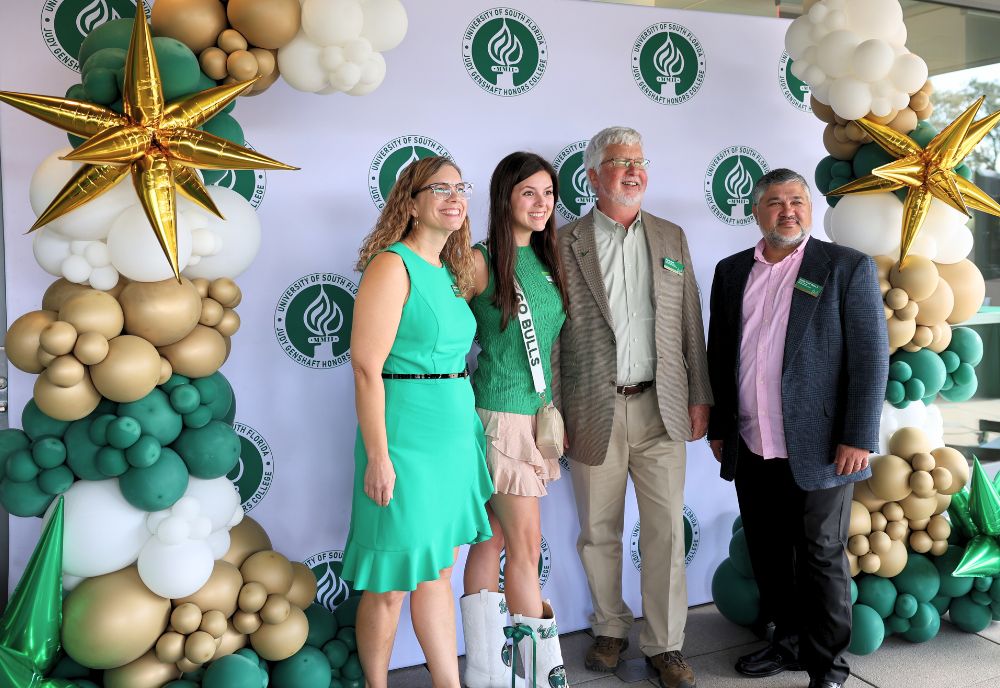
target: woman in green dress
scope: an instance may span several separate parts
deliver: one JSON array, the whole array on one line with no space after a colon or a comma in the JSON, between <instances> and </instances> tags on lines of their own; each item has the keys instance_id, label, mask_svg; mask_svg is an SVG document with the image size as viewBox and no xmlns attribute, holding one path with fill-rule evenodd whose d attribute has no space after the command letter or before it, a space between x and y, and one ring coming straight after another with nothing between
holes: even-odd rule
<instances>
[{"instance_id":1,"label":"woman in green dress","mask_svg":"<svg viewBox=\"0 0 1000 688\"><path fill-rule=\"evenodd\" d=\"M452 161L436 156L411 163L400 175L373 230L361 248L357 269L364 272L355 303L351 344L359 428L355 448L355 476L350 529L343 562L343 577L364 592L358 608L357 633L360 659L370 688L385 688L392 646L405 593L410 590L411 620L436 688L459 688L451 572L459 546L491 537L485 504L493 490L484 459L483 427L475 411L465 360L475 333L475 320L463 296L472 289L473 273L466 197L471 190Z\"/></svg>"},{"instance_id":2,"label":"woman in green dress","mask_svg":"<svg viewBox=\"0 0 1000 688\"><path fill-rule=\"evenodd\" d=\"M487 461L495 487L489 509L495 537L471 548L464 574L465 595L461 601L466 649L465 685L469 688L500 688L510 684L510 670L502 659L507 609L516 623L530 626L536 637L536 685L556 687L566 683L555 617L550 605L542 599L538 574L541 535L539 498L547 494L547 484L561 476L557 451L545 457L536 445L536 411L552 401L551 351L564 322L568 303L559 258L553 209L557 192L557 175L549 163L534 153L518 152L505 157L497 166L491 179L488 237L474 255L475 277L470 305L476 318L481 349L473 381L477 410L485 428ZM501 547L506 549L503 596L498 592L498 572ZM537 383L527 349L532 349ZM529 310L522 305L517 290L521 290Z\"/></svg>"}]
</instances>

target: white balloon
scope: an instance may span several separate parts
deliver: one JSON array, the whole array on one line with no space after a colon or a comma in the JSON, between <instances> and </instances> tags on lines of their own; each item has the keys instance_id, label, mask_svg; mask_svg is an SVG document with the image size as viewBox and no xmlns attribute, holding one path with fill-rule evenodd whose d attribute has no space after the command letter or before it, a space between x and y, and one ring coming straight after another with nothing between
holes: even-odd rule
<instances>
[{"instance_id":1,"label":"white balloon","mask_svg":"<svg viewBox=\"0 0 1000 688\"><path fill-rule=\"evenodd\" d=\"M290 42L278 50L278 65L282 78L294 89L306 92L317 92L324 88L328 85L326 74L320 64L320 60L322 48L310 40L301 30Z\"/></svg>"},{"instance_id":2,"label":"white balloon","mask_svg":"<svg viewBox=\"0 0 1000 688\"><path fill-rule=\"evenodd\" d=\"M350 62L346 62L329 74L329 80L331 85L342 91L347 91L353 88L357 85L361 78L361 67L354 63Z\"/></svg>"},{"instance_id":3,"label":"white balloon","mask_svg":"<svg viewBox=\"0 0 1000 688\"><path fill-rule=\"evenodd\" d=\"M208 517L204 516L200 516L190 522L190 535L192 539L206 540L210 535L212 531L212 524Z\"/></svg>"},{"instance_id":4,"label":"white balloon","mask_svg":"<svg viewBox=\"0 0 1000 688\"><path fill-rule=\"evenodd\" d=\"M89 282L93 288L106 291L115 287L119 280L119 273L113 266L105 266L92 269Z\"/></svg>"},{"instance_id":5,"label":"white balloon","mask_svg":"<svg viewBox=\"0 0 1000 688\"><path fill-rule=\"evenodd\" d=\"M333 71L343 64L346 60L344 48L339 46L332 46L321 49L320 66L327 71Z\"/></svg>"},{"instance_id":6,"label":"white balloon","mask_svg":"<svg viewBox=\"0 0 1000 688\"><path fill-rule=\"evenodd\" d=\"M215 559L221 559L229 549L231 544L231 538L228 530L222 530L211 533L206 541Z\"/></svg>"},{"instance_id":7,"label":"white balloon","mask_svg":"<svg viewBox=\"0 0 1000 688\"><path fill-rule=\"evenodd\" d=\"M337 45L361 35L364 23L364 15L361 4L356 0L305 0L302 4L301 23L302 29L313 42L321 46Z\"/></svg>"},{"instance_id":8,"label":"white balloon","mask_svg":"<svg viewBox=\"0 0 1000 688\"><path fill-rule=\"evenodd\" d=\"M200 211L188 211L203 213L207 218L206 229L212 232L220 248L209 255L204 255L196 265L187 267L184 271L184 275L190 278L201 277L211 279L222 277L234 278L247 269L259 251L261 236L261 225L255 209L238 192L222 187L212 186L208 187L210 195L226 219L224 220Z\"/></svg>"},{"instance_id":9,"label":"white balloon","mask_svg":"<svg viewBox=\"0 0 1000 688\"><path fill-rule=\"evenodd\" d=\"M812 33L812 26L808 16L802 16L792 21L787 30L785 35L784 42L786 52L796 61L800 59L803 55L803 51L809 46L813 44L811 33Z\"/></svg>"},{"instance_id":10,"label":"white balloon","mask_svg":"<svg viewBox=\"0 0 1000 688\"><path fill-rule=\"evenodd\" d=\"M179 516L171 515L160 524L156 531L156 536L163 544L174 545L180 544L188 540L191 533L191 522Z\"/></svg>"},{"instance_id":11,"label":"white balloon","mask_svg":"<svg viewBox=\"0 0 1000 688\"><path fill-rule=\"evenodd\" d=\"M872 98L870 109L871 113L878 117L885 117L892 112L892 107L890 101L885 98Z\"/></svg>"},{"instance_id":12,"label":"white balloon","mask_svg":"<svg viewBox=\"0 0 1000 688\"><path fill-rule=\"evenodd\" d=\"M842 197L832 212L831 225L838 244L851 247L870 255L887 255L898 249L900 229L902 220L902 204L893 193L881 193L877 194L853 194Z\"/></svg>"},{"instance_id":13,"label":"white balloon","mask_svg":"<svg viewBox=\"0 0 1000 688\"><path fill-rule=\"evenodd\" d=\"M891 46L886 41L878 39L869 39L859 44L852 55L851 61L854 74L862 81L873 82L883 79L887 76L894 63L896 56Z\"/></svg>"},{"instance_id":14,"label":"white balloon","mask_svg":"<svg viewBox=\"0 0 1000 688\"><path fill-rule=\"evenodd\" d=\"M818 101L823 104L829 105L830 98L829 95L829 90L831 82L827 80L821 83L810 83L811 95Z\"/></svg>"},{"instance_id":15,"label":"white balloon","mask_svg":"<svg viewBox=\"0 0 1000 688\"><path fill-rule=\"evenodd\" d=\"M346 60L355 63L360 64L373 54L371 43L366 38L357 38L345 42L343 46L343 53Z\"/></svg>"},{"instance_id":16,"label":"white balloon","mask_svg":"<svg viewBox=\"0 0 1000 688\"><path fill-rule=\"evenodd\" d=\"M917 238L918 241L925 235L934 241L934 256L922 252L918 255L924 255L939 263L955 263L968 257L973 248L973 236L967 225L969 217L935 198L931 201L931 205Z\"/></svg>"},{"instance_id":17,"label":"white balloon","mask_svg":"<svg viewBox=\"0 0 1000 688\"><path fill-rule=\"evenodd\" d=\"M70 242L70 252L75 255L82 256L87 248L91 242L88 240L74 240Z\"/></svg>"},{"instance_id":18,"label":"white balloon","mask_svg":"<svg viewBox=\"0 0 1000 688\"><path fill-rule=\"evenodd\" d=\"M71 282L81 284L85 282L89 279L92 269L90 265L83 256L74 254L67 257L63 262L61 268L62 276Z\"/></svg>"},{"instance_id":19,"label":"white balloon","mask_svg":"<svg viewBox=\"0 0 1000 688\"><path fill-rule=\"evenodd\" d=\"M374 53L362 64L361 73L361 77L358 86L370 87L373 89L379 85L384 79L386 72L386 64L384 59L380 53Z\"/></svg>"},{"instance_id":20,"label":"white balloon","mask_svg":"<svg viewBox=\"0 0 1000 688\"><path fill-rule=\"evenodd\" d=\"M847 76L851 71L853 55L860 42L858 37L854 32L844 30L830 32L818 44L816 54L816 60L819 67L825 72L828 77L835 78Z\"/></svg>"},{"instance_id":21,"label":"white balloon","mask_svg":"<svg viewBox=\"0 0 1000 688\"><path fill-rule=\"evenodd\" d=\"M381 52L391 50L400 44L405 36L408 28L408 20L405 8L399 0L368 0L362 6L364 21L361 35L369 41L375 51Z\"/></svg>"},{"instance_id":22,"label":"white balloon","mask_svg":"<svg viewBox=\"0 0 1000 688\"><path fill-rule=\"evenodd\" d=\"M841 77L831 82L829 91L830 105L836 114L845 119L850 120L860 119L870 111L872 98L869 85L850 77Z\"/></svg>"},{"instance_id":23,"label":"white balloon","mask_svg":"<svg viewBox=\"0 0 1000 688\"><path fill-rule=\"evenodd\" d=\"M192 261L197 257L210 255L216 251L216 239L214 234L207 228L202 228L192 231ZM189 266L193 264L189 261Z\"/></svg>"},{"instance_id":24,"label":"white balloon","mask_svg":"<svg viewBox=\"0 0 1000 688\"><path fill-rule=\"evenodd\" d=\"M888 454L889 440L894 432L903 427L917 427L926 435L932 448L944 446L943 431L943 421L940 411L936 405L927 406L920 401L912 402L902 409L897 409L887 402L883 403L882 415L879 429L880 435L880 454Z\"/></svg>"},{"instance_id":25,"label":"white balloon","mask_svg":"<svg viewBox=\"0 0 1000 688\"><path fill-rule=\"evenodd\" d=\"M890 101L893 109L900 110L908 107L910 102L910 95L904 91L896 91L890 95Z\"/></svg>"},{"instance_id":26,"label":"white balloon","mask_svg":"<svg viewBox=\"0 0 1000 688\"><path fill-rule=\"evenodd\" d=\"M65 574L62 576L63 586L63 591L68 592L74 589L85 579L81 577L75 576L69 574Z\"/></svg>"},{"instance_id":27,"label":"white balloon","mask_svg":"<svg viewBox=\"0 0 1000 688\"><path fill-rule=\"evenodd\" d=\"M184 500L189 498L197 504L197 512L191 516L191 520L204 516L208 518L211 531L215 531L226 528L236 512L242 513L239 496L232 482L226 477L222 477L208 480L196 478L192 476L184 495Z\"/></svg>"},{"instance_id":28,"label":"white balloon","mask_svg":"<svg viewBox=\"0 0 1000 688\"><path fill-rule=\"evenodd\" d=\"M828 239L832 242L839 243L835 237L835 234L833 228L833 215L834 207L830 206L825 211L823 219L823 227Z\"/></svg>"},{"instance_id":29,"label":"white balloon","mask_svg":"<svg viewBox=\"0 0 1000 688\"><path fill-rule=\"evenodd\" d=\"M857 33L864 38L876 38L892 36L895 32L896 28L903 20L902 10L898 0L849 0L846 4L847 27Z\"/></svg>"},{"instance_id":30,"label":"white balloon","mask_svg":"<svg viewBox=\"0 0 1000 688\"><path fill-rule=\"evenodd\" d=\"M922 87L928 78L928 67L923 59L912 53L897 56L890 73L890 79L897 88L910 94L914 93Z\"/></svg>"},{"instance_id":31,"label":"white balloon","mask_svg":"<svg viewBox=\"0 0 1000 688\"><path fill-rule=\"evenodd\" d=\"M36 260L43 270L55 276L62 276L61 264L70 254L70 240L64 237L57 232L47 227L42 227L33 233L32 249Z\"/></svg>"},{"instance_id":32,"label":"white balloon","mask_svg":"<svg viewBox=\"0 0 1000 688\"><path fill-rule=\"evenodd\" d=\"M135 281L146 282L160 281L174 276L171 267L159 244L155 234L141 207L137 203L121 213L112 225L107 237L107 245L111 262L118 272ZM191 255L191 233L184 213L178 212L176 226L178 263L181 270L185 268Z\"/></svg>"},{"instance_id":33,"label":"white balloon","mask_svg":"<svg viewBox=\"0 0 1000 688\"><path fill-rule=\"evenodd\" d=\"M74 483L64 494L64 514L63 573L81 577L93 577L121 569L133 563L150 536L145 524L147 513L129 504L122 495L117 478L98 481L81 480ZM49 518L56 502L46 512L45 521Z\"/></svg>"},{"instance_id":34,"label":"white balloon","mask_svg":"<svg viewBox=\"0 0 1000 688\"><path fill-rule=\"evenodd\" d=\"M889 42L893 47L904 48L908 35L906 24L901 22L897 28L895 33L889 38Z\"/></svg>"},{"instance_id":35,"label":"white balloon","mask_svg":"<svg viewBox=\"0 0 1000 688\"><path fill-rule=\"evenodd\" d=\"M831 6L831 10L827 15L826 19L821 26L823 26L827 31L842 30L847 26L847 18L845 12L841 10L833 10Z\"/></svg>"},{"instance_id":36,"label":"white balloon","mask_svg":"<svg viewBox=\"0 0 1000 688\"><path fill-rule=\"evenodd\" d=\"M816 88L829 83L826 75L817 65L809 65L805 71L803 80L810 85L811 88Z\"/></svg>"},{"instance_id":37,"label":"white balloon","mask_svg":"<svg viewBox=\"0 0 1000 688\"><path fill-rule=\"evenodd\" d=\"M156 594L168 598L178 598L193 594L207 582L213 570L214 560L212 549L204 540L188 540L180 544L168 545L156 538L150 538L138 555L138 573L145 585Z\"/></svg>"},{"instance_id":38,"label":"white balloon","mask_svg":"<svg viewBox=\"0 0 1000 688\"><path fill-rule=\"evenodd\" d=\"M829 12L828 6L818 2L812 6L807 13L809 21L813 23L820 23L825 20Z\"/></svg>"}]
</instances>

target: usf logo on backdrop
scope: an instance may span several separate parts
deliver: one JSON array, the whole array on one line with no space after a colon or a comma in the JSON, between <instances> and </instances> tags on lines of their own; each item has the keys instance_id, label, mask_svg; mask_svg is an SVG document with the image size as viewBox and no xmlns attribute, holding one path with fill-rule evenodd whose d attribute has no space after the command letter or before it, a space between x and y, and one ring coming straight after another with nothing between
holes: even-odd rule
<instances>
[{"instance_id":1,"label":"usf logo on backdrop","mask_svg":"<svg viewBox=\"0 0 1000 688\"><path fill-rule=\"evenodd\" d=\"M809 103L811 93L808 85L793 74L791 69L793 62L788 53L783 51L779 61L778 80L781 91L788 102L799 110L805 112L811 112L810 101Z\"/></svg>"},{"instance_id":2,"label":"usf logo on backdrop","mask_svg":"<svg viewBox=\"0 0 1000 688\"><path fill-rule=\"evenodd\" d=\"M353 591L347 582L341 578L343 555L343 550L328 550L311 556L302 563L311 569L317 581L317 588L316 601L332 613L350 597L360 596L360 591Z\"/></svg>"},{"instance_id":3,"label":"usf logo on backdrop","mask_svg":"<svg viewBox=\"0 0 1000 688\"><path fill-rule=\"evenodd\" d=\"M240 457L236 465L226 477L232 482L239 496L244 512L249 512L264 498L273 480L274 468L274 459L271 449L264 437L253 428L243 423L235 422L233 427L240 439Z\"/></svg>"},{"instance_id":4,"label":"usf logo on backdrop","mask_svg":"<svg viewBox=\"0 0 1000 688\"><path fill-rule=\"evenodd\" d=\"M397 137L385 144L374 157L370 166L368 178L370 195L376 207L380 210L385 206L386 200L393 186L403 170L413 161L433 156L453 157L443 145L430 137L412 134Z\"/></svg>"},{"instance_id":5,"label":"usf logo on backdrop","mask_svg":"<svg viewBox=\"0 0 1000 688\"><path fill-rule=\"evenodd\" d=\"M572 222L584 214L589 206L597 201L587 176L584 161L584 154L588 141L580 140L567 146L558 153L553 161L553 165L557 172L559 188L559 195L556 202L556 210L561 217L568 222Z\"/></svg>"},{"instance_id":6,"label":"usf logo on backdrop","mask_svg":"<svg viewBox=\"0 0 1000 688\"><path fill-rule=\"evenodd\" d=\"M677 105L690 100L699 90L705 79L706 67L705 55L701 43L693 33L684 26L670 22L664 22L650 25L637 38L632 49L631 67L634 80L642 92L653 101L660 104Z\"/></svg>"},{"instance_id":7,"label":"usf logo on backdrop","mask_svg":"<svg viewBox=\"0 0 1000 688\"><path fill-rule=\"evenodd\" d=\"M551 570L551 556L548 544L543 535L540 545L540 555L538 565L539 584L542 588L547 581ZM500 559L499 582L499 592L504 592L505 584L506 549L501 551Z\"/></svg>"},{"instance_id":8,"label":"usf logo on backdrop","mask_svg":"<svg viewBox=\"0 0 1000 688\"><path fill-rule=\"evenodd\" d=\"M54 56L68 68L79 71L80 65L77 59L82 42L90 32L102 24L115 19L135 17L137 0L43 0L40 24L42 38ZM143 0L146 13L150 12L151 0Z\"/></svg>"},{"instance_id":9,"label":"usf logo on backdrop","mask_svg":"<svg viewBox=\"0 0 1000 688\"><path fill-rule=\"evenodd\" d=\"M201 170L206 185L210 185L224 187L237 192L242 196L256 209L261 205L266 189L266 175L264 170ZM251 150L255 150L249 143L244 142L244 146Z\"/></svg>"},{"instance_id":10,"label":"usf logo on backdrop","mask_svg":"<svg viewBox=\"0 0 1000 688\"><path fill-rule=\"evenodd\" d=\"M275 310L274 327L278 343L288 356L301 365L313 368L334 368L350 360L350 336L357 285L345 277L332 273L312 273L297 280L282 293Z\"/></svg>"},{"instance_id":11,"label":"usf logo on backdrop","mask_svg":"<svg viewBox=\"0 0 1000 688\"><path fill-rule=\"evenodd\" d=\"M684 532L685 566L690 566L699 548L701 538L699 522L694 512L685 504L683 508ZM630 538L630 550L631 558L636 570L642 571L641 552L639 544L640 532L640 520L637 519L632 530Z\"/></svg>"},{"instance_id":12,"label":"usf logo on backdrop","mask_svg":"<svg viewBox=\"0 0 1000 688\"><path fill-rule=\"evenodd\" d=\"M507 97L520 95L532 89L544 75L548 57L546 40L538 26L530 17L518 10L505 7L497 7L485 11L473 18L463 35L462 46L464 65L472 80L484 90L494 95Z\"/></svg>"},{"instance_id":13,"label":"usf logo on backdrop","mask_svg":"<svg viewBox=\"0 0 1000 688\"><path fill-rule=\"evenodd\" d=\"M704 191L706 203L712 212L720 221L733 226L745 226L753 223L751 196L752 189L757 180L770 170L765 158L756 150L747 146L730 146L717 154L712 160L706 172L704 182Z\"/></svg>"}]
</instances>

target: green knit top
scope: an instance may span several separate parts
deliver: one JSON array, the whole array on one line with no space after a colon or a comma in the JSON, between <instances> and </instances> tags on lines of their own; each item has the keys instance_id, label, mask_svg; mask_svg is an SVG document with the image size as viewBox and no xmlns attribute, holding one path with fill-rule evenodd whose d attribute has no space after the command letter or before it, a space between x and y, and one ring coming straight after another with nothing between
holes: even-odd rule
<instances>
[{"instance_id":1,"label":"green knit top","mask_svg":"<svg viewBox=\"0 0 1000 688\"><path fill-rule=\"evenodd\" d=\"M470 306L477 322L478 340L481 350L478 356L478 367L472 381L477 407L494 411L533 415L541 405L541 400L535 391L519 322L516 314L508 320L507 327L501 332L501 310L493 303L494 279L493 271L489 269L488 285L484 291L471 299ZM531 247L518 247L515 274L527 298L535 328L546 384L546 401L551 400L551 349L566 319L560 294L547 269ZM490 263L485 246L477 243L476 248L482 252L489 267Z\"/></svg>"}]
</instances>

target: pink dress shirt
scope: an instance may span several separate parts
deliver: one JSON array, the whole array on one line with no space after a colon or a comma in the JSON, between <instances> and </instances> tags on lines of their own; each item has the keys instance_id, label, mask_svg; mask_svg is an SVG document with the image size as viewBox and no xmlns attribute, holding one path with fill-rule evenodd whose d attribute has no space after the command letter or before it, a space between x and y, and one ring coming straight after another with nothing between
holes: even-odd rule
<instances>
[{"instance_id":1,"label":"pink dress shirt","mask_svg":"<svg viewBox=\"0 0 1000 688\"><path fill-rule=\"evenodd\" d=\"M754 252L754 262L744 292L742 306L742 336L740 348L739 381L739 426L741 435L749 450L767 459L788 457L784 434L781 387L784 347L794 286L802 263L807 237L795 250L778 263L768 263L763 254L765 244L763 238L757 245Z\"/></svg>"}]
</instances>

